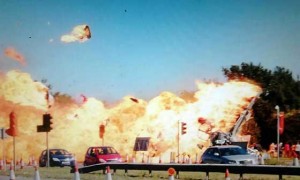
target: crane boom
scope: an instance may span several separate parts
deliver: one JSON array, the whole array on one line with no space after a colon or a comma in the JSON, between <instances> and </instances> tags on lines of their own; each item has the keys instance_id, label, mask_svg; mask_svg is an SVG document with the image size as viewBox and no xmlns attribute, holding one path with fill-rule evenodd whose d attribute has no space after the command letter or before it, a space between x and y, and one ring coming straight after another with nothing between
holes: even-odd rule
<instances>
[{"instance_id":1,"label":"crane boom","mask_svg":"<svg viewBox=\"0 0 300 180\"><path fill-rule=\"evenodd\" d=\"M231 132L230 133L230 141L236 141L237 139L236 140L236 135L238 132L241 125L244 121L249 119L251 114L250 111L252 108L257 98L260 96L261 92L256 95L258 96L253 97L250 103L247 107L242 113L238 119Z\"/></svg>"}]
</instances>

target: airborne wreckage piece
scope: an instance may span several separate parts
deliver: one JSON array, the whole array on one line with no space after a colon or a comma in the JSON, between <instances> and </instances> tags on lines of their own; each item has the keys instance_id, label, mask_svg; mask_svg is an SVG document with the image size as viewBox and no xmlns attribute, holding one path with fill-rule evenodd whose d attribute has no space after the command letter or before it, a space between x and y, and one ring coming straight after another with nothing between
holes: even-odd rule
<instances>
[{"instance_id":1,"label":"airborne wreckage piece","mask_svg":"<svg viewBox=\"0 0 300 180\"><path fill-rule=\"evenodd\" d=\"M75 27L74 27L71 33L69 34L64 35L61 37L61 41L68 43L71 42L78 41L83 42L91 38L91 31L88 25L79 25Z\"/></svg>"},{"instance_id":2,"label":"airborne wreckage piece","mask_svg":"<svg viewBox=\"0 0 300 180\"><path fill-rule=\"evenodd\" d=\"M256 100L260 96L261 92L260 92L254 97L253 97L246 109L242 112L232 129L228 132L220 132L218 131L211 134L210 138L212 145L219 145L230 144L234 142L238 142L237 134L243 122L248 120L250 118L251 114L250 110L251 110Z\"/></svg>"}]
</instances>

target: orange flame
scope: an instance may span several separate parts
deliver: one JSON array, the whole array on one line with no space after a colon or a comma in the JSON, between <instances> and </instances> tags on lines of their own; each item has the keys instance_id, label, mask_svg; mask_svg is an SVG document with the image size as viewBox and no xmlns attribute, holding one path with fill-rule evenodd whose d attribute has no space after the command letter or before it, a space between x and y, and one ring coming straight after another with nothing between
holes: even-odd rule
<instances>
[{"instance_id":1,"label":"orange flame","mask_svg":"<svg viewBox=\"0 0 300 180\"><path fill-rule=\"evenodd\" d=\"M233 81L222 84L206 83L198 83L197 85L199 90L194 94L195 100L191 102L177 96L170 92L163 92L158 96L147 102L141 99L133 98L132 96L124 97L120 103L113 107L108 108L104 106L103 102L91 97L86 97L85 103L76 103L76 101L69 102L59 101L59 96L49 110L53 118L53 129L49 134L49 147L55 147L64 148L75 154L78 160L82 161L87 148L91 146L104 144L114 146L124 158L127 154L135 155L137 161L142 158L141 154L132 152L136 137L150 137L149 151L145 155L152 158L152 162L158 161L161 157L164 163L169 160L171 153L177 152L178 144L178 136L180 139L180 155L194 155L200 152L199 145L206 147L209 145L209 136L211 132L220 131L226 132L232 128L239 115L249 103L249 98L254 97L261 91L261 88L248 82L241 82ZM28 158L32 156L38 157L41 151L46 148L45 134L41 133L37 133L36 126L42 124L42 114L46 111L47 103L45 99L45 94L48 90L42 83L31 81L29 74L12 71L7 73L5 77L0 77L0 107L2 111L0 113L0 126L8 127L8 115L13 108L17 116L20 134L16 138L17 157ZM5 153L8 158L12 158L12 140L9 138L5 140L6 144ZM181 121L187 123L187 133L181 136L179 126ZM104 139L99 139L99 125L105 125L105 130ZM200 117L201 123L197 122Z\"/></svg>"}]
</instances>

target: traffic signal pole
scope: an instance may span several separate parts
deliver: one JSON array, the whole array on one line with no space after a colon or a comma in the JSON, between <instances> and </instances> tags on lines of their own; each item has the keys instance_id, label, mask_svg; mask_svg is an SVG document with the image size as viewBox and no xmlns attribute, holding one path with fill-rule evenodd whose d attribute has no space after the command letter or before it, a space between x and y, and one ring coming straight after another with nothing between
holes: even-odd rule
<instances>
[{"instance_id":1,"label":"traffic signal pole","mask_svg":"<svg viewBox=\"0 0 300 180\"><path fill-rule=\"evenodd\" d=\"M178 132L177 145L177 149L178 159L178 163L180 163L180 122L178 119Z\"/></svg>"},{"instance_id":2,"label":"traffic signal pole","mask_svg":"<svg viewBox=\"0 0 300 180\"><path fill-rule=\"evenodd\" d=\"M16 170L15 166L16 168L16 164L15 151L15 136L13 136L13 159L14 171Z\"/></svg>"},{"instance_id":3,"label":"traffic signal pole","mask_svg":"<svg viewBox=\"0 0 300 180\"><path fill-rule=\"evenodd\" d=\"M49 152L48 139L48 132L46 132L46 139L47 153L47 167L51 166L50 165L49 161L50 157Z\"/></svg>"}]
</instances>

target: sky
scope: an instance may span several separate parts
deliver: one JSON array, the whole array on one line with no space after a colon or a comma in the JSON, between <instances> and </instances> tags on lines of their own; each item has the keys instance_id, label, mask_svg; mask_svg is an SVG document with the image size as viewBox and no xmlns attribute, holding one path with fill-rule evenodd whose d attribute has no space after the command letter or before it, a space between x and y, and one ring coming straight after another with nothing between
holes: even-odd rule
<instances>
[{"instance_id":1,"label":"sky","mask_svg":"<svg viewBox=\"0 0 300 180\"><path fill-rule=\"evenodd\" d=\"M226 80L222 72L223 67L228 68L233 65L241 65L242 62L259 64L268 69L274 70L276 66L284 67L292 72L295 79L300 73L299 63L300 51L300 0L245 0L241 1L233 0L220 1L188 0L93 0L88 1L78 0L51 0L46 1L32 0L21 1L17 0L0 0L0 73L16 70L30 74L33 79L39 81L46 79L48 84L52 86L51 93L59 92L76 98L82 94L86 96L109 102L116 102L128 95L147 100L151 99L164 91L169 91L177 94L183 91L192 91L196 89L195 81L212 80L222 82ZM90 28L91 38L80 41L68 42L62 41L62 36L72 34L74 28L80 25L86 25ZM15 53L19 56L9 56Z\"/></svg>"}]
</instances>

